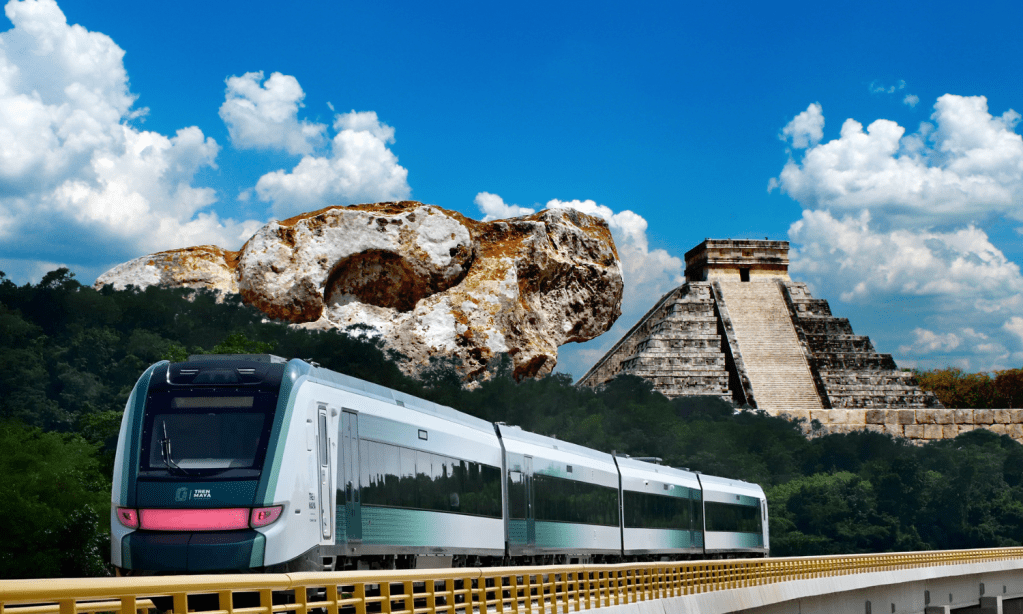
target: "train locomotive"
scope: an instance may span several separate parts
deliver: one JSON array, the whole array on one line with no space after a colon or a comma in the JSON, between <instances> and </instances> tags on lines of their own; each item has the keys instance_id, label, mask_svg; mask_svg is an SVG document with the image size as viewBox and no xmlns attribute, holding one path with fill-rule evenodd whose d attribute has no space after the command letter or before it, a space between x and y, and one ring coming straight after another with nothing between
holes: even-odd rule
<instances>
[{"instance_id":1,"label":"train locomotive","mask_svg":"<svg viewBox=\"0 0 1023 614\"><path fill-rule=\"evenodd\" d=\"M759 486L598 451L500 423L491 423L446 407L297 360L267 355L194 356L181 363L158 362L143 373L129 397L119 432L112 487L111 560L121 574L317 571L350 569L443 567L768 556L769 548L766 498Z\"/></svg>"}]
</instances>

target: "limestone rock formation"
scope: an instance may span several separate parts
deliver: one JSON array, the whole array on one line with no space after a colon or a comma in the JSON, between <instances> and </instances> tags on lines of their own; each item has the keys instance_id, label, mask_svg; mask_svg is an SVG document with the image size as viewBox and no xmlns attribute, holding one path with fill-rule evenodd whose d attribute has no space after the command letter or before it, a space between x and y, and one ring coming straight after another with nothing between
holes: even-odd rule
<instances>
[{"instance_id":1,"label":"limestone rock formation","mask_svg":"<svg viewBox=\"0 0 1023 614\"><path fill-rule=\"evenodd\" d=\"M213 245L205 245L188 248L166 251L135 259L119 265L101 275L94 284L97 289L108 284L121 291L130 285L142 288L150 286L179 287L205 289L234 294L239 293L236 272L239 252L232 252Z\"/></svg>"},{"instance_id":2,"label":"limestone rock formation","mask_svg":"<svg viewBox=\"0 0 1023 614\"><path fill-rule=\"evenodd\" d=\"M434 206L405 201L328 208L265 225L236 253L213 246L202 246L152 254L117 266L98 278L95 287L111 284L120 289L128 285L203 288L238 294L269 316L310 328L325 329L366 325L383 339L385 346L408 358L404 368L414 373L425 367L431 356L453 356L467 378L480 377L493 357L505 352L512 356L516 377L544 375L554 369L560 344L588 340L608 330L619 315L623 284L619 259L606 222L571 209L553 209L522 217L482 223Z\"/></svg>"}]
</instances>

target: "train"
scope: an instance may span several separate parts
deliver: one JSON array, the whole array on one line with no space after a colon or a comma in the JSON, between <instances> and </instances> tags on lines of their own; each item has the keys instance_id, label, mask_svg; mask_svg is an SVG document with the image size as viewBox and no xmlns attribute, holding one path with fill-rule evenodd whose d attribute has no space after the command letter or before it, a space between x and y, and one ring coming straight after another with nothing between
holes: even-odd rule
<instances>
[{"instance_id":1,"label":"train","mask_svg":"<svg viewBox=\"0 0 1023 614\"><path fill-rule=\"evenodd\" d=\"M119 430L112 483L111 560L119 575L240 572L274 572L620 562L769 556L768 513L764 492L758 485L665 466L655 461L598 451L506 424L489 422L435 403L319 367L315 362L265 355L199 355L182 362L157 362L143 373L130 394Z\"/></svg>"}]
</instances>

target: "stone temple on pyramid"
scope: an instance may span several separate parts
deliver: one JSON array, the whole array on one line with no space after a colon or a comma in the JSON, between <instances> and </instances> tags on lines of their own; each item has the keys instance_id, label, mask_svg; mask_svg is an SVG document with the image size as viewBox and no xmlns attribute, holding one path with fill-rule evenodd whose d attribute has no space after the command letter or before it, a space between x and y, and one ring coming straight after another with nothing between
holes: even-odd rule
<instances>
[{"instance_id":1,"label":"stone temple on pyramid","mask_svg":"<svg viewBox=\"0 0 1023 614\"><path fill-rule=\"evenodd\" d=\"M579 380L580 385L597 386L621 374L632 374L651 381L655 389L672 398L685 395L714 395L770 413L821 420L824 424L853 424L863 428L870 423L866 416L871 410L887 410L874 414L878 430L906 436L905 425L917 425L915 410L944 410L935 395L919 388L912 373L899 370L890 354L877 353L868 337L854 334L848 319L834 317L826 300L813 298L804 283L792 281L788 274L788 241L706 240L685 254L687 282L664 295L626 335ZM884 427L889 423L899 426L898 431ZM828 427L829 432L852 430Z\"/></svg>"}]
</instances>

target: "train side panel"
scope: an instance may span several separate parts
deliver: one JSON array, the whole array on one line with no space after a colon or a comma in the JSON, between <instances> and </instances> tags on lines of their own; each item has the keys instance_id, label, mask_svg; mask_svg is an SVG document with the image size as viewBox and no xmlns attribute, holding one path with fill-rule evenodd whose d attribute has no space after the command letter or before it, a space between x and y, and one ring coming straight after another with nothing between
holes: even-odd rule
<instances>
[{"instance_id":1,"label":"train side panel","mask_svg":"<svg viewBox=\"0 0 1023 614\"><path fill-rule=\"evenodd\" d=\"M706 555L729 555L742 554L768 556L767 526L764 511L766 507L766 496L758 485L719 477L700 475L700 480L703 488Z\"/></svg>"},{"instance_id":2,"label":"train side panel","mask_svg":"<svg viewBox=\"0 0 1023 614\"><path fill-rule=\"evenodd\" d=\"M221 571L313 571L366 565L423 564L476 564L473 556L529 562L617 560L621 557L765 556L769 550L766 500L759 486L618 457L502 424L496 425L430 402L299 361L266 356L191 357L187 363L156 363L143 374L128 400L119 435L112 486L111 561L128 573L203 573Z\"/></svg>"},{"instance_id":3,"label":"train side panel","mask_svg":"<svg viewBox=\"0 0 1023 614\"><path fill-rule=\"evenodd\" d=\"M703 553L702 506L700 484L695 474L677 469L623 457L615 457L621 474L623 518L623 551L626 556L654 555L677 556L695 556Z\"/></svg>"},{"instance_id":4,"label":"train side panel","mask_svg":"<svg viewBox=\"0 0 1023 614\"><path fill-rule=\"evenodd\" d=\"M336 460L336 542L339 553L346 556L417 555L479 555L500 556L504 554L500 446L492 424L429 402L360 382L364 390L354 389L351 378L334 378L324 383L335 387L329 399L330 411L340 414L340 443ZM329 376L323 369L314 370L313 377Z\"/></svg>"},{"instance_id":5,"label":"train side panel","mask_svg":"<svg viewBox=\"0 0 1023 614\"><path fill-rule=\"evenodd\" d=\"M618 494L618 472L610 455L558 440L533 434L514 426L498 425L505 450L508 514L508 548L510 556L561 555L619 555L621 551L621 535Z\"/></svg>"}]
</instances>

